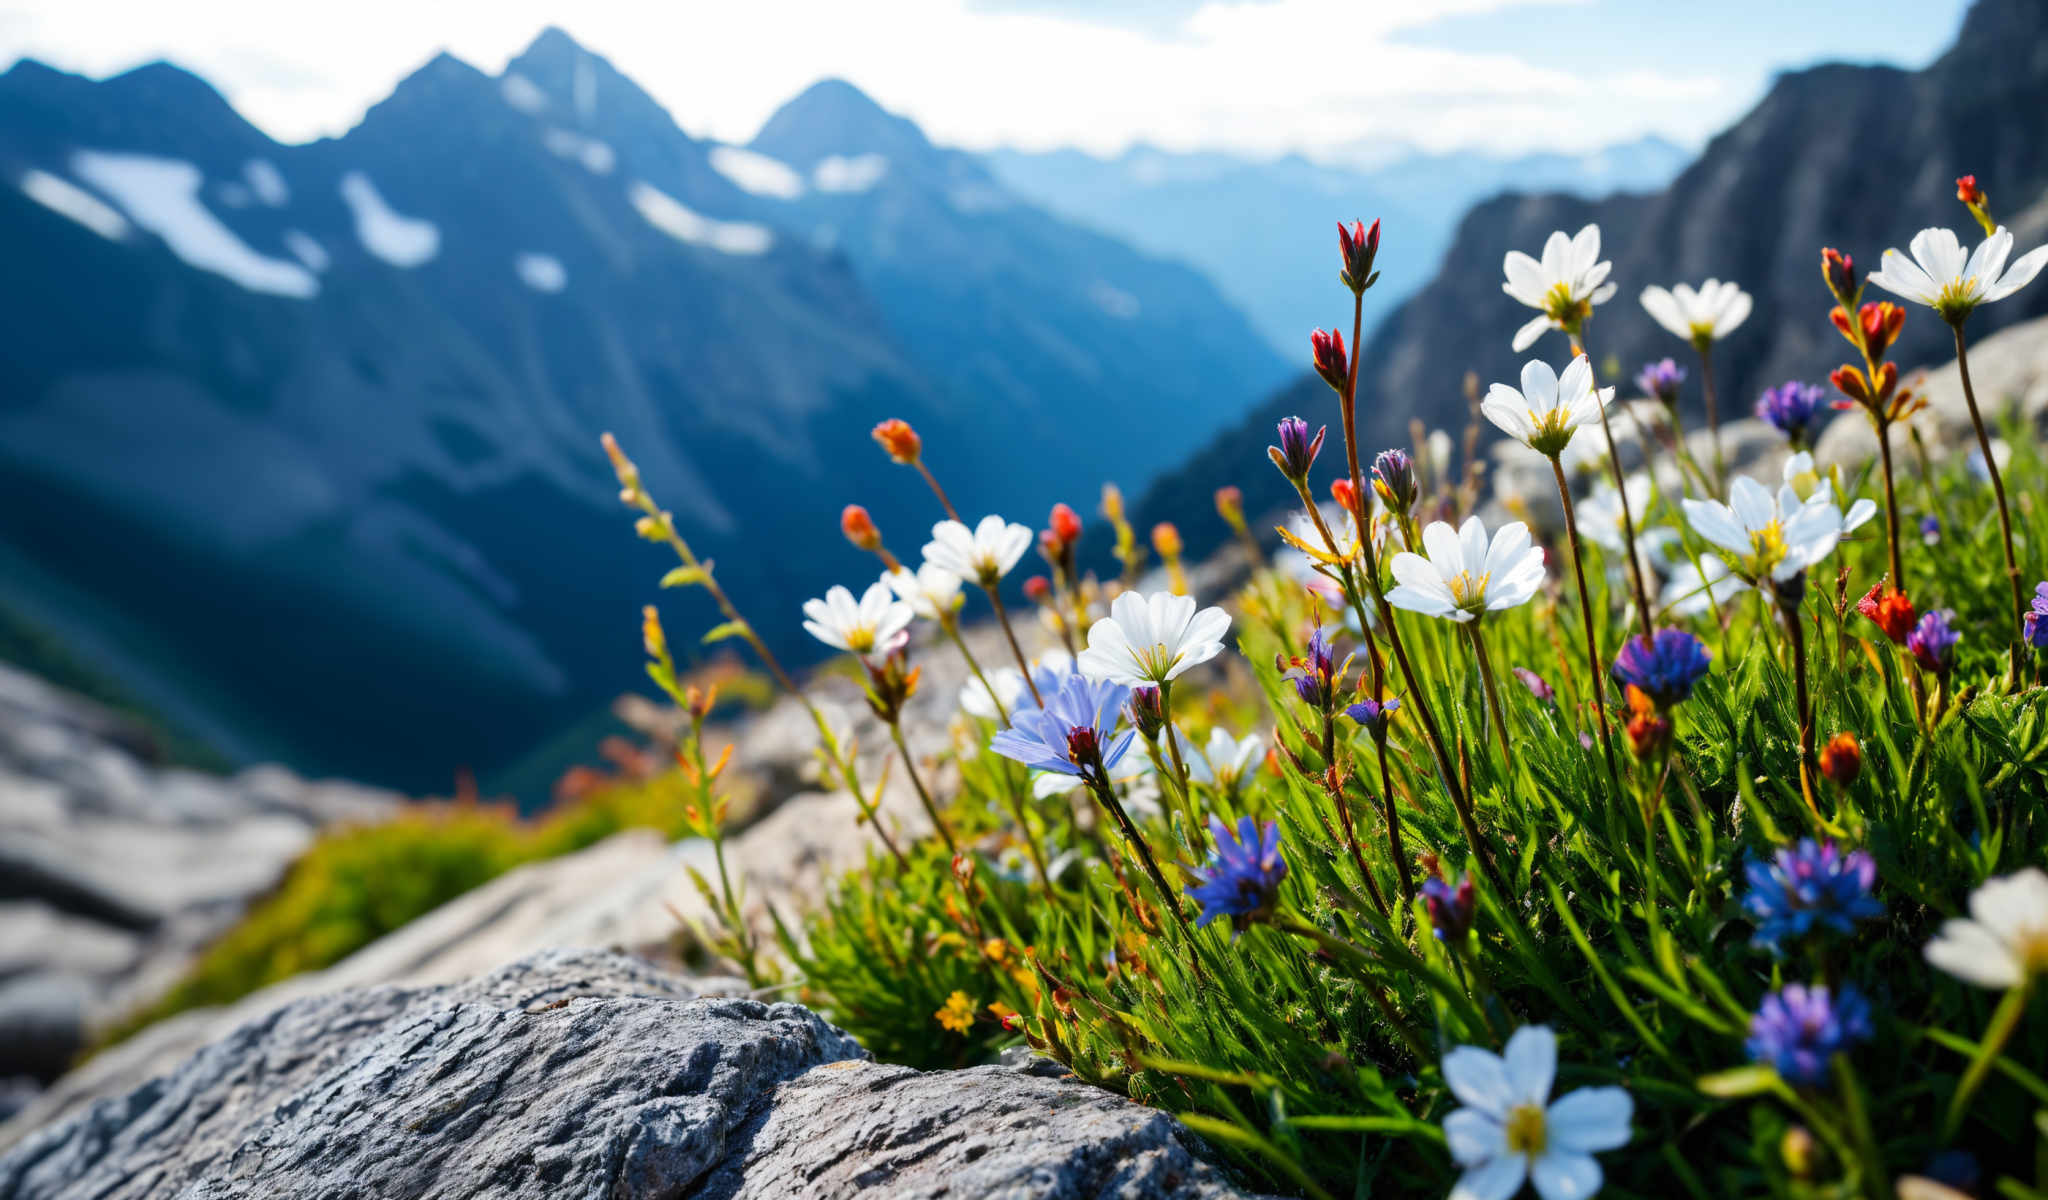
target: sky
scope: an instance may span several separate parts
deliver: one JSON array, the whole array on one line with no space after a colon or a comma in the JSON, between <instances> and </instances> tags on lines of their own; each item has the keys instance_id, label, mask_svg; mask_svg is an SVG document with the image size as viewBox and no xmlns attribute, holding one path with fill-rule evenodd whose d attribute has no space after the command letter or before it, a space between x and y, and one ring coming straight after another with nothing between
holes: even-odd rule
<instances>
[{"instance_id":1,"label":"sky","mask_svg":"<svg viewBox=\"0 0 2048 1200\"><path fill-rule=\"evenodd\" d=\"M1743 114L1778 71L1829 59L1923 66L1953 38L1967 0L1425 0L568 0L0 0L0 66L24 55L97 77L163 57L204 75L250 120L281 141L343 133L401 77L442 49L495 73L546 25L558 25L641 84L693 135L744 143L780 103L823 76L843 76L947 145L1116 152L1136 142L1267 156L1296 151L1330 162L1400 144L1431 150L1583 150L1656 132L1690 148Z\"/></svg>"}]
</instances>

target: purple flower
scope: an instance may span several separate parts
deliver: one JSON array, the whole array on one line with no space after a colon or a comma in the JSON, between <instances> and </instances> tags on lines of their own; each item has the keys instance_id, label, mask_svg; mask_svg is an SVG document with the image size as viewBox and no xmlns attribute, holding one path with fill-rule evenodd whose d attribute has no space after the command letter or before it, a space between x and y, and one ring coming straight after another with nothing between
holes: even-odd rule
<instances>
[{"instance_id":1,"label":"purple flower","mask_svg":"<svg viewBox=\"0 0 2048 1200\"><path fill-rule=\"evenodd\" d=\"M1130 719L1141 735L1149 739L1155 737L1159 733L1165 722L1162 693L1158 687L1148 685L1132 688L1129 698L1129 711Z\"/></svg>"},{"instance_id":2,"label":"purple flower","mask_svg":"<svg viewBox=\"0 0 2048 1200\"><path fill-rule=\"evenodd\" d=\"M1709 670L1712 655L1697 637L1683 630L1668 628L1658 630L1649 638L1639 636L1626 640L1610 672L1617 683L1637 688L1650 697L1659 709L1665 709L1688 698L1694 686Z\"/></svg>"},{"instance_id":3,"label":"purple flower","mask_svg":"<svg viewBox=\"0 0 2048 1200\"><path fill-rule=\"evenodd\" d=\"M1930 514L1922 518L1919 524L1919 528L1924 544L1931 545L1938 543L1941 538L1941 526L1939 520Z\"/></svg>"},{"instance_id":4,"label":"purple flower","mask_svg":"<svg viewBox=\"0 0 2048 1200\"><path fill-rule=\"evenodd\" d=\"M1378 453L1373 462L1374 489L1391 511L1400 514L1407 513L1419 497L1419 488L1412 458L1404 449L1389 449Z\"/></svg>"},{"instance_id":5,"label":"purple flower","mask_svg":"<svg viewBox=\"0 0 2048 1200\"><path fill-rule=\"evenodd\" d=\"M1269 821L1261 827L1248 816L1240 818L1234 834L1212 815L1208 826L1216 848L1207 866L1194 872L1200 882L1184 889L1202 908L1196 927L1204 926L1221 915L1229 917L1236 932L1270 914L1288 869L1282 854L1277 824Z\"/></svg>"},{"instance_id":6,"label":"purple flower","mask_svg":"<svg viewBox=\"0 0 2048 1200\"><path fill-rule=\"evenodd\" d=\"M2048 582L2040 582L2037 587L2029 609L2023 618L2024 638L2028 645L2036 649L2048 649Z\"/></svg>"},{"instance_id":7,"label":"purple flower","mask_svg":"<svg viewBox=\"0 0 2048 1200\"><path fill-rule=\"evenodd\" d=\"M1842 934L1851 933L1857 921L1881 916L1884 906L1870 894L1876 879L1875 861L1862 849L1843 853L1832 842L1808 839L1777 851L1769 862L1751 859L1745 869L1750 888L1742 907L1759 921L1752 943L1777 952L1786 940L1799 938L1818 927Z\"/></svg>"},{"instance_id":8,"label":"purple flower","mask_svg":"<svg viewBox=\"0 0 2048 1200\"><path fill-rule=\"evenodd\" d=\"M1800 1086L1817 1086L1826 1082L1831 1057L1875 1036L1868 1003L1852 983L1832 996L1827 986L1805 986L1794 983L1766 996L1752 1018L1745 1047L1752 1061L1774 1067L1783 1079Z\"/></svg>"},{"instance_id":9,"label":"purple flower","mask_svg":"<svg viewBox=\"0 0 2048 1200\"><path fill-rule=\"evenodd\" d=\"M1134 729L1112 736L1130 696L1130 689L1110 682L1090 680L1076 673L1066 677L1056 692L1044 693L1044 708L1014 711L1011 727L994 734L989 747L997 753L1036 769L1046 770L1094 781L1116 765L1129 748L1136 735Z\"/></svg>"},{"instance_id":10,"label":"purple flower","mask_svg":"<svg viewBox=\"0 0 2048 1200\"><path fill-rule=\"evenodd\" d=\"M1914 628L1907 636L1906 647L1923 668L1944 678L1954 665L1954 648L1960 638L1960 633L1953 628L1954 611L1949 609L1936 609L1923 614Z\"/></svg>"},{"instance_id":11,"label":"purple flower","mask_svg":"<svg viewBox=\"0 0 2048 1200\"><path fill-rule=\"evenodd\" d=\"M1367 698L1350 705L1345 711L1353 721L1376 735L1383 734L1394 713L1402 706L1398 698L1389 698L1383 702Z\"/></svg>"},{"instance_id":12,"label":"purple flower","mask_svg":"<svg viewBox=\"0 0 2048 1200\"><path fill-rule=\"evenodd\" d=\"M1473 883L1468 873L1454 885L1438 878L1426 879L1421 888L1427 913L1438 939L1450 943L1460 942L1469 934L1476 916L1476 897Z\"/></svg>"},{"instance_id":13,"label":"purple flower","mask_svg":"<svg viewBox=\"0 0 2048 1200\"><path fill-rule=\"evenodd\" d=\"M1687 376L1686 370L1668 357L1657 362L1646 364L1636 378L1636 384L1644 395L1658 400L1668 405L1676 405L1679 395L1679 390Z\"/></svg>"},{"instance_id":14,"label":"purple flower","mask_svg":"<svg viewBox=\"0 0 2048 1200\"><path fill-rule=\"evenodd\" d=\"M1334 651L1322 629L1318 627L1310 636L1306 657L1277 660L1275 664L1286 670L1285 678L1292 681L1301 701L1320 711L1325 709L1335 694L1335 680L1337 669Z\"/></svg>"},{"instance_id":15,"label":"purple flower","mask_svg":"<svg viewBox=\"0 0 2048 1200\"><path fill-rule=\"evenodd\" d=\"M1311 437L1307 423L1295 415L1281 420L1278 424L1279 445L1269 447L1269 458L1288 480L1297 484L1305 482L1318 455L1328 427L1319 428Z\"/></svg>"},{"instance_id":16,"label":"purple flower","mask_svg":"<svg viewBox=\"0 0 2048 1200\"><path fill-rule=\"evenodd\" d=\"M1756 407L1756 415L1785 435L1795 451L1806 447L1812 428L1824 406L1824 391L1818 386L1791 380L1775 388L1767 389L1761 394Z\"/></svg>"},{"instance_id":17,"label":"purple flower","mask_svg":"<svg viewBox=\"0 0 2048 1200\"><path fill-rule=\"evenodd\" d=\"M1546 703L1555 703L1555 689L1536 672L1527 668L1517 666L1510 669L1516 677L1539 701Z\"/></svg>"}]
</instances>

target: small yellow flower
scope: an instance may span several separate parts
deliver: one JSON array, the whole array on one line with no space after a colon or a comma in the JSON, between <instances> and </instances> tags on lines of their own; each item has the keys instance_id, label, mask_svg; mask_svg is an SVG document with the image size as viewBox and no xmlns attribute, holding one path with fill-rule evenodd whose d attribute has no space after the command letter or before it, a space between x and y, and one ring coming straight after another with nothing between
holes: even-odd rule
<instances>
[{"instance_id":1,"label":"small yellow flower","mask_svg":"<svg viewBox=\"0 0 2048 1200\"><path fill-rule=\"evenodd\" d=\"M1004 938L991 938L984 941L982 948L984 955L993 962L1001 966L1007 959L1009 954L1008 944Z\"/></svg>"},{"instance_id":2,"label":"small yellow flower","mask_svg":"<svg viewBox=\"0 0 2048 1200\"><path fill-rule=\"evenodd\" d=\"M945 1028L953 1032L964 1035L972 1029L976 1004L962 991L957 990L952 993L943 1007L934 1014L938 1021Z\"/></svg>"}]
</instances>

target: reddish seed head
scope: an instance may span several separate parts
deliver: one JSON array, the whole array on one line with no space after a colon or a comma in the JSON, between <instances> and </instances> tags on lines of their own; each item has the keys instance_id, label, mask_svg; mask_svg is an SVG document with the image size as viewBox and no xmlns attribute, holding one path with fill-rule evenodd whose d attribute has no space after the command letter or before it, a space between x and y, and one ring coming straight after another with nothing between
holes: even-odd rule
<instances>
[{"instance_id":1,"label":"reddish seed head","mask_svg":"<svg viewBox=\"0 0 2048 1200\"><path fill-rule=\"evenodd\" d=\"M1052 508L1049 523L1051 533L1064 545L1071 545L1080 539L1082 529L1081 520L1073 509L1064 503L1058 503Z\"/></svg>"},{"instance_id":2,"label":"reddish seed head","mask_svg":"<svg viewBox=\"0 0 2048 1200\"><path fill-rule=\"evenodd\" d=\"M860 505L848 505L842 511L841 528L848 541L861 550L872 552L881 547L881 536L868 511Z\"/></svg>"},{"instance_id":3,"label":"reddish seed head","mask_svg":"<svg viewBox=\"0 0 2048 1200\"><path fill-rule=\"evenodd\" d=\"M1958 200L1969 206L1979 206L1984 203L1985 197L1974 175L1965 175L1956 180Z\"/></svg>"},{"instance_id":4,"label":"reddish seed head","mask_svg":"<svg viewBox=\"0 0 2048 1200\"><path fill-rule=\"evenodd\" d=\"M1216 490L1214 498L1217 513L1228 522L1233 523L1243 518L1243 496L1240 488L1227 485Z\"/></svg>"},{"instance_id":5,"label":"reddish seed head","mask_svg":"<svg viewBox=\"0 0 2048 1200\"><path fill-rule=\"evenodd\" d=\"M1852 784L1860 772L1861 761L1860 746L1857 738L1850 732L1839 732L1830 738L1819 751L1819 768L1822 775L1839 788L1846 789Z\"/></svg>"},{"instance_id":6,"label":"reddish seed head","mask_svg":"<svg viewBox=\"0 0 2048 1200\"><path fill-rule=\"evenodd\" d=\"M1181 537L1173 524L1162 522L1153 527L1151 537L1153 546L1163 559L1175 559L1181 555L1183 548Z\"/></svg>"},{"instance_id":7,"label":"reddish seed head","mask_svg":"<svg viewBox=\"0 0 2048 1200\"><path fill-rule=\"evenodd\" d=\"M1311 335L1313 362L1316 371L1332 388L1342 392L1347 385L1349 368L1346 347L1340 332L1317 329Z\"/></svg>"},{"instance_id":8,"label":"reddish seed head","mask_svg":"<svg viewBox=\"0 0 2048 1200\"><path fill-rule=\"evenodd\" d=\"M1880 581L1856 605L1858 611L1878 625L1884 634L1896 644L1904 645L1907 636L1914 627L1917 617L1913 602L1901 591L1887 588Z\"/></svg>"},{"instance_id":9,"label":"reddish seed head","mask_svg":"<svg viewBox=\"0 0 2048 1200\"><path fill-rule=\"evenodd\" d=\"M904 420L891 418L875 426L872 435L894 461L905 465L918 463L921 452L921 440L912 427Z\"/></svg>"},{"instance_id":10,"label":"reddish seed head","mask_svg":"<svg viewBox=\"0 0 2048 1200\"><path fill-rule=\"evenodd\" d=\"M1023 586L1025 595L1035 602L1043 602L1051 595L1051 585L1047 577L1040 575L1028 577Z\"/></svg>"}]
</instances>

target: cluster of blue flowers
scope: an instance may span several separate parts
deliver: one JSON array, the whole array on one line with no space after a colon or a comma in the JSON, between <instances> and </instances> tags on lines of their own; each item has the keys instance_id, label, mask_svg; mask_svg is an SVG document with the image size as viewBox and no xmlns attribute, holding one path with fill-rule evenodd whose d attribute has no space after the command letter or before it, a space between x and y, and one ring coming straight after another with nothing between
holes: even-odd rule
<instances>
[{"instance_id":1,"label":"cluster of blue flowers","mask_svg":"<svg viewBox=\"0 0 2048 1200\"><path fill-rule=\"evenodd\" d=\"M1617 656L1612 668L1613 678L1625 687L1632 686L1643 692L1662 710L1689 698L1694 686L1708 672L1712 656L1700 639L1687 631L1665 627L1647 638L1640 636L1629 639Z\"/></svg>"},{"instance_id":2,"label":"cluster of blue flowers","mask_svg":"<svg viewBox=\"0 0 2048 1200\"><path fill-rule=\"evenodd\" d=\"M1262 827L1249 816L1239 818L1235 833L1212 815L1208 827L1216 848L1208 865L1195 873L1201 882L1184 889L1202 908L1196 927L1205 926L1218 917L1229 917L1238 932L1272 911L1280 885L1289 871L1282 855L1278 823L1267 821Z\"/></svg>"},{"instance_id":3,"label":"cluster of blue flowers","mask_svg":"<svg viewBox=\"0 0 2048 1200\"><path fill-rule=\"evenodd\" d=\"M1832 993L1827 986L1808 986L1792 983L1766 996L1752 1019L1746 1048L1753 1061L1771 1066L1789 1083L1808 1087L1826 1084L1831 1057L1875 1036L1868 1002L1852 983Z\"/></svg>"},{"instance_id":4,"label":"cluster of blue flowers","mask_svg":"<svg viewBox=\"0 0 2048 1200\"><path fill-rule=\"evenodd\" d=\"M1750 886L1742 906L1757 922L1753 943L1778 952L1787 941L1804 937L1817 929L1845 935L1852 932L1856 922L1881 916L1884 907L1871 893L1876 880L1876 863L1866 851L1843 852L1832 843L1808 838L1791 847L1782 848L1768 861L1751 860L1744 869Z\"/></svg>"},{"instance_id":5,"label":"cluster of blue flowers","mask_svg":"<svg viewBox=\"0 0 2048 1200\"><path fill-rule=\"evenodd\" d=\"M1826 407L1824 390L1819 386L1796 381L1791 381L1762 392L1756 407L1757 416L1781 432L1796 451L1807 447L1817 420Z\"/></svg>"}]
</instances>

